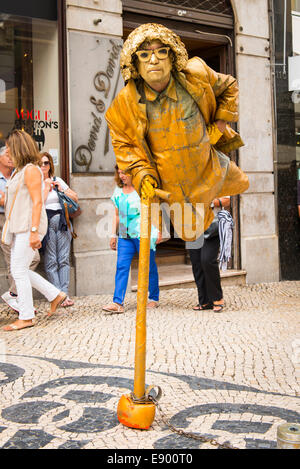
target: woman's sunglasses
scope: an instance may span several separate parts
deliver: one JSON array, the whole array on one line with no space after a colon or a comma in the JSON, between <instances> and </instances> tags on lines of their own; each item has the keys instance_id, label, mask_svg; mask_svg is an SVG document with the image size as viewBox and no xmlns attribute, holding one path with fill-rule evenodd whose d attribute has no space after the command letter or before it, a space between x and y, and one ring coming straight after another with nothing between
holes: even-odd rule
<instances>
[{"instance_id":1,"label":"woman's sunglasses","mask_svg":"<svg viewBox=\"0 0 300 469\"><path fill-rule=\"evenodd\" d=\"M151 58L153 53L154 53L157 59L162 60L167 58L169 54L170 47L162 47L157 49L151 50L140 50L135 52L138 58L141 62L146 62L150 61Z\"/></svg>"},{"instance_id":2,"label":"woman's sunglasses","mask_svg":"<svg viewBox=\"0 0 300 469\"><path fill-rule=\"evenodd\" d=\"M49 166L50 164L50 162L48 161L43 161L41 164L41 166Z\"/></svg>"}]
</instances>

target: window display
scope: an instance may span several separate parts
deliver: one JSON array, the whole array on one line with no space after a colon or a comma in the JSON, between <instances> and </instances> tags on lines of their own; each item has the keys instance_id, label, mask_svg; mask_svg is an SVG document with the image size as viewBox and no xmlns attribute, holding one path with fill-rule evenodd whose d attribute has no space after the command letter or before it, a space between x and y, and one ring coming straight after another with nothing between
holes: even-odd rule
<instances>
[{"instance_id":1,"label":"window display","mask_svg":"<svg viewBox=\"0 0 300 469\"><path fill-rule=\"evenodd\" d=\"M53 157L59 173L59 100L58 77L58 37L57 22L43 19L21 17L8 14L0 13L0 139L4 139L13 128L23 129L30 133L36 141L40 151L48 151Z\"/></svg>"}]
</instances>

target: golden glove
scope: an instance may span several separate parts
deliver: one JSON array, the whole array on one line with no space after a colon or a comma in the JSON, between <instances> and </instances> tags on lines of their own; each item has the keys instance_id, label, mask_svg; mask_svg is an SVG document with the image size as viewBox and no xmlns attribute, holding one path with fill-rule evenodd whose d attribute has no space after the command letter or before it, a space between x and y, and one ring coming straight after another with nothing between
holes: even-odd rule
<instances>
[{"instance_id":1,"label":"golden glove","mask_svg":"<svg viewBox=\"0 0 300 469\"><path fill-rule=\"evenodd\" d=\"M156 196L155 195L154 187L155 189L158 185L155 179L150 176L145 176L142 182L141 187L141 194L142 198L147 199L152 199Z\"/></svg>"}]
</instances>

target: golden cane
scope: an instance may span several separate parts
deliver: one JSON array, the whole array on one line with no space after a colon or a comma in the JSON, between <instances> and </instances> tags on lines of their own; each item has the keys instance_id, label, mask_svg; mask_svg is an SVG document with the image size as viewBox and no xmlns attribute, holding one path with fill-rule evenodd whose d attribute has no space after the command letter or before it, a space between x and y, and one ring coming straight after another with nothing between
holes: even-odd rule
<instances>
[{"instance_id":1,"label":"golden cane","mask_svg":"<svg viewBox=\"0 0 300 469\"><path fill-rule=\"evenodd\" d=\"M149 277L150 250L151 232L151 206L152 200L141 199L141 217L140 240L140 247L138 269L137 305L136 324L135 364L134 391L134 396L138 399L144 398L145 393L145 375L146 353L146 314L148 293ZM159 189L155 189L155 195L163 199L168 199L170 194Z\"/></svg>"},{"instance_id":2,"label":"golden cane","mask_svg":"<svg viewBox=\"0 0 300 469\"><path fill-rule=\"evenodd\" d=\"M149 275L149 270L151 219L151 201L146 201L142 199L141 202L141 217L140 240L140 245L138 269L137 303L136 324L135 360L134 391L134 396L138 399L143 399L145 392L145 374L146 352L146 313L148 293Z\"/></svg>"},{"instance_id":3,"label":"golden cane","mask_svg":"<svg viewBox=\"0 0 300 469\"><path fill-rule=\"evenodd\" d=\"M133 396L122 396L119 402L118 409L118 417L120 422L129 427L145 429L149 427L154 420L155 412L155 405L146 398L145 393L146 350L146 314L148 294L149 275L151 228L151 205L152 199L145 199L141 198L141 216L140 245L138 271L137 306L136 321L135 363L134 382ZM170 194L159 189L155 189L155 195L165 200L169 198Z\"/></svg>"}]
</instances>

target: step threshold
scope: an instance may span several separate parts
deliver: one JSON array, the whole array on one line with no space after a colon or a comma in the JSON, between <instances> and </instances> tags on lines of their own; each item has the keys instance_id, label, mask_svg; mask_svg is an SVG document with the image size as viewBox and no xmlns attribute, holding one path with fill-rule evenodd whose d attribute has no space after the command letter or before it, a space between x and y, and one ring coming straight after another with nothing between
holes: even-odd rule
<instances>
[{"instance_id":1,"label":"step threshold","mask_svg":"<svg viewBox=\"0 0 300 469\"><path fill-rule=\"evenodd\" d=\"M195 284L191 265L181 264L173 265L168 266L164 265L158 265L159 279L159 284L160 288L191 288L195 287ZM222 285L240 285L246 283L246 276L247 272L244 270L239 270L230 269L220 272ZM134 268L131 271L131 291L137 291L138 269Z\"/></svg>"}]
</instances>

